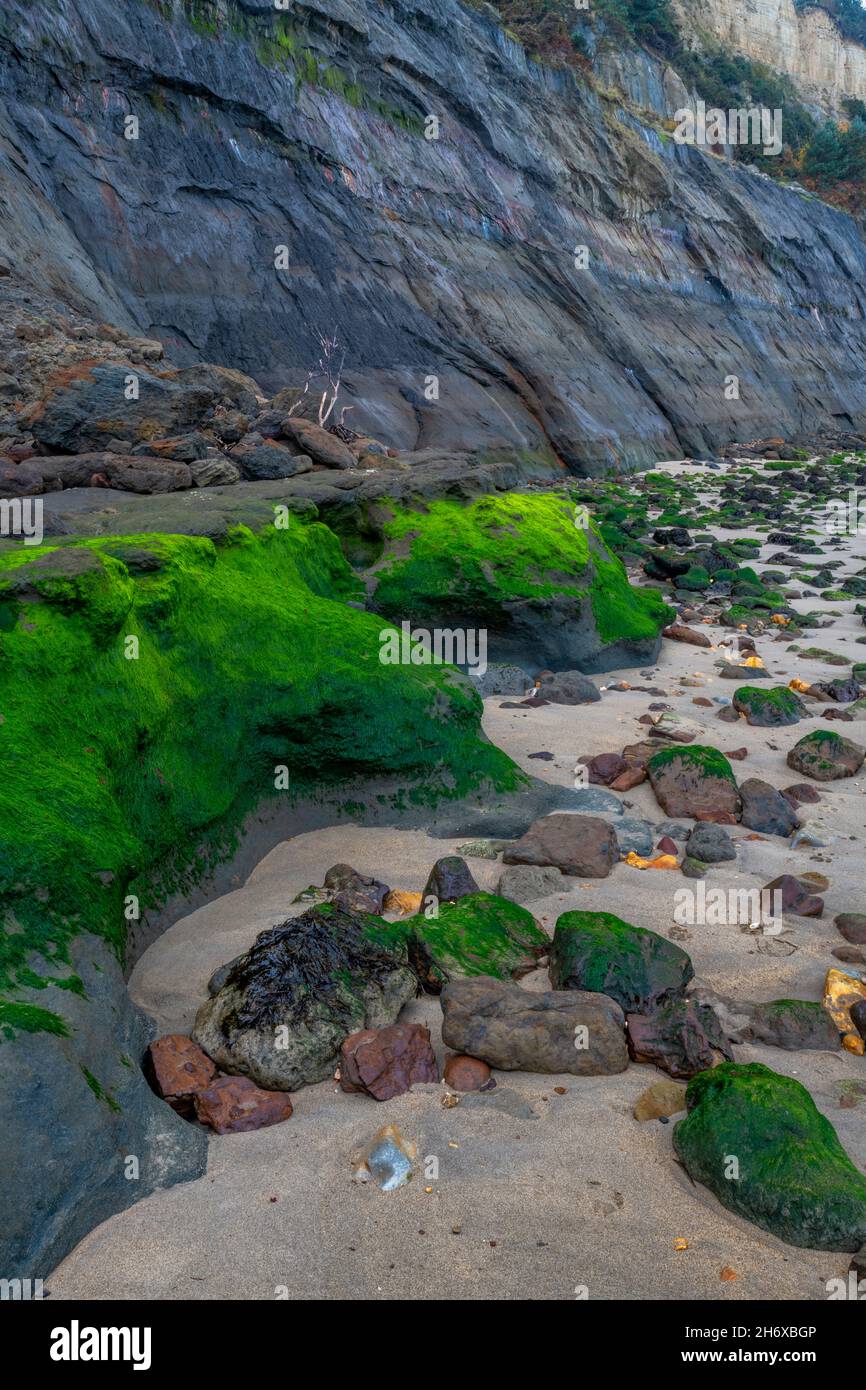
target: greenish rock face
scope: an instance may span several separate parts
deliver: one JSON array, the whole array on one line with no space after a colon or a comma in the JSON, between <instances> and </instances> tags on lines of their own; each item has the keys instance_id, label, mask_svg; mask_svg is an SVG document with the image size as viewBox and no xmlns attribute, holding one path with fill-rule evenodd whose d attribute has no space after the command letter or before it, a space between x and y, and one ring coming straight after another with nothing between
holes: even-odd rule
<instances>
[{"instance_id":1,"label":"greenish rock face","mask_svg":"<svg viewBox=\"0 0 866 1390\"><path fill-rule=\"evenodd\" d=\"M369 606L395 623L406 621L447 630L469 625L486 631L490 661L528 663L533 668L604 670L616 665L617 655L647 659L658 650L661 629L671 616L657 592L632 587L620 560L612 555L594 524L576 524L575 505L564 496L508 494L482 498L469 504L446 500L431 501L424 510L397 509L385 528L385 549L374 574L377 584Z\"/></svg>"},{"instance_id":2,"label":"greenish rock face","mask_svg":"<svg viewBox=\"0 0 866 1390\"><path fill-rule=\"evenodd\" d=\"M687 1116L677 1124L673 1137L674 1147L692 1179L704 1183L727 1208L795 1246L822 1250L857 1251L866 1243L866 1178L849 1159L829 1121L820 1113L803 1085L762 1065L725 1063L692 1079L687 1090Z\"/></svg>"},{"instance_id":3,"label":"greenish rock face","mask_svg":"<svg viewBox=\"0 0 866 1390\"><path fill-rule=\"evenodd\" d=\"M453 903L439 903L438 916L429 918L421 914L399 925L405 930L410 961L426 989L435 993L450 979L473 976L490 976L504 981L516 979L534 969L540 956L549 949L550 940L528 910L509 900L492 894L480 892L466 896Z\"/></svg>"},{"instance_id":4,"label":"greenish rock face","mask_svg":"<svg viewBox=\"0 0 866 1390\"><path fill-rule=\"evenodd\" d=\"M201 537L153 535L95 540L0 552L0 705L4 769L0 783L0 915L15 928L0 934L0 1043L26 1031L59 1032L63 1016L41 1008L45 987L55 981L77 987L65 971L70 940L84 929L102 937L121 955L125 936L125 897L134 894L143 911L194 882L229 852L243 817L265 798L370 776L400 776L410 794L434 802L490 780L504 790L520 783L511 761L480 736L481 701L452 668L386 666L379 661L381 620L348 606L360 589L330 529L288 518L286 528L268 527L256 534L238 525L220 545Z\"/></svg>"},{"instance_id":5,"label":"greenish rock face","mask_svg":"<svg viewBox=\"0 0 866 1390\"><path fill-rule=\"evenodd\" d=\"M693 744L667 747L650 757L646 765L650 783L657 800L669 817L696 817L702 814L728 813L738 819L743 807L731 765L721 752L711 747Z\"/></svg>"},{"instance_id":6,"label":"greenish rock face","mask_svg":"<svg viewBox=\"0 0 866 1390\"><path fill-rule=\"evenodd\" d=\"M633 925L612 914L575 911L562 914L557 921L550 956L550 979L554 989L574 989L607 994L619 1003L626 1013L650 1013L661 1000L680 996L694 973L689 956L682 949L653 932Z\"/></svg>"},{"instance_id":7,"label":"greenish rock face","mask_svg":"<svg viewBox=\"0 0 866 1390\"><path fill-rule=\"evenodd\" d=\"M864 747L827 729L817 729L800 739L787 756L788 766L800 773L819 781L829 781L855 775L864 762Z\"/></svg>"},{"instance_id":8,"label":"greenish rock face","mask_svg":"<svg viewBox=\"0 0 866 1390\"><path fill-rule=\"evenodd\" d=\"M767 689L745 686L740 688L734 693L733 702L735 708L746 715L748 724L760 727L786 726L795 724L809 713L795 692L785 687L776 687Z\"/></svg>"}]
</instances>

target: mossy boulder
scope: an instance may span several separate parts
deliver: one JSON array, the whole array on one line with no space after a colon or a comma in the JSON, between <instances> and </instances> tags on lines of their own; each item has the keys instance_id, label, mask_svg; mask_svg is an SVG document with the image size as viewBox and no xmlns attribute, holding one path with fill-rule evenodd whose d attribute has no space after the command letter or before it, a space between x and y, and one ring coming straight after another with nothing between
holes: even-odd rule
<instances>
[{"instance_id":1,"label":"mossy boulder","mask_svg":"<svg viewBox=\"0 0 866 1390\"><path fill-rule=\"evenodd\" d=\"M818 729L804 736L787 754L787 765L801 774L822 782L854 776L864 763L864 749L854 742L826 729Z\"/></svg>"},{"instance_id":2,"label":"mossy boulder","mask_svg":"<svg viewBox=\"0 0 866 1390\"><path fill-rule=\"evenodd\" d=\"M292 1091L331 1076L344 1038L361 1028L383 1028L395 1022L402 1007L417 994L418 980L408 963L405 939L382 919L324 904L259 934L252 948L234 963L222 987L198 1011L191 1036L224 1072L248 1076L264 1089Z\"/></svg>"},{"instance_id":3,"label":"mossy boulder","mask_svg":"<svg viewBox=\"0 0 866 1390\"><path fill-rule=\"evenodd\" d=\"M550 955L549 975L554 990L573 989L607 994L619 1003L626 1013L650 1014L661 1001L681 996L694 973L690 958L684 950L649 930L635 926L612 914L601 912L572 911L562 914L557 920Z\"/></svg>"},{"instance_id":4,"label":"mossy boulder","mask_svg":"<svg viewBox=\"0 0 866 1390\"><path fill-rule=\"evenodd\" d=\"M100 1127L84 1108L79 1128L46 1126L38 1202L28 1203L29 1172L19 1163L33 1115L64 1114L64 1096L77 1093L84 1065L100 1085L114 1071L93 1066L88 1039L113 1036L104 1019L122 1019L122 1000L100 1015L74 964L81 941L123 959L129 915L140 925L173 894L189 895L233 852L247 818L270 797L290 804L305 793L333 788L332 797L354 781L376 776L399 786L401 798L430 805L485 784L505 791L521 783L517 770L480 732L481 700L453 668L396 668L379 662L381 620L348 605L361 591L331 530L286 516L285 525L224 527L219 545L206 536L134 534L26 548L0 545L0 707L3 772L0 783L0 1050L12 1108L0 1131L0 1166L9 1177L0 1196L0 1229L17 1225L16 1249L44 1271L89 1228L142 1195L114 1163L115 1178L106 1176ZM181 1168L164 1152L167 1127L134 1123L151 1092L133 1063L129 1093L112 1123L111 1154L136 1153L145 1169L170 1181ZM68 1218L72 1210L88 1213L88 1224Z\"/></svg>"},{"instance_id":5,"label":"mossy boulder","mask_svg":"<svg viewBox=\"0 0 866 1390\"><path fill-rule=\"evenodd\" d=\"M656 799L669 817L722 818L730 816L738 820L741 811L741 800L730 764L722 753L711 747L695 744L662 749L647 760L646 769Z\"/></svg>"},{"instance_id":6,"label":"mossy boulder","mask_svg":"<svg viewBox=\"0 0 866 1390\"><path fill-rule=\"evenodd\" d=\"M784 686L763 689L744 685L733 694L733 704L737 711L746 715L748 724L759 727L789 726L808 716L808 710L795 692Z\"/></svg>"},{"instance_id":7,"label":"mossy boulder","mask_svg":"<svg viewBox=\"0 0 866 1390\"><path fill-rule=\"evenodd\" d=\"M400 924L405 932L409 958L425 989L436 993L451 979L473 976L489 976L502 980L516 980L536 967L539 958L549 950L550 940L529 911L511 900L482 891L462 897L457 902L440 902L437 915L427 918L423 913Z\"/></svg>"},{"instance_id":8,"label":"mossy boulder","mask_svg":"<svg viewBox=\"0 0 866 1390\"><path fill-rule=\"evenodd\" d=\"M857 1251L866 1243L866 1178L849 1159L829 1121L819 1112L807 1090L799 1082L759 1064L726 1063L691 1080L686 1094L687 1116L677 1124L673 1134L674 1147L691 1178L706 1185L724 1206L793 1245L820 1250Z\"/></svg>"},{"instance_id":9,"label":"mossy boulder","mask_svg":"<svg viewBox=\"0 0 866 1390\"><path fill-rule=\"evenodd\" d=\"M449 500L431 501L424 510L396 507L385 527L384 553L370 576L375 587L368 606L397 624L407 621L430 628L485 630L488 660L558 670L600 671L654 659L660 645L660 631L671 616L657 592L632 587L620 560L610 553L594 524L576 525L574 504L562 496L504 494L464 504Z\"/></svg>"}]
</instances>

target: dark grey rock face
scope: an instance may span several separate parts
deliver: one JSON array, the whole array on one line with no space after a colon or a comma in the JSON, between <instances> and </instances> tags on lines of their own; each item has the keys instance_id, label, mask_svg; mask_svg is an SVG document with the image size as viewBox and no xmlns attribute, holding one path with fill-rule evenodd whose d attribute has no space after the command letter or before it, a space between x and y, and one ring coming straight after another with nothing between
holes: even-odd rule
<instances>
[{"instance_id":1,"label":"dark grey rock face","mask_svg":"<svg viewBox=\"0 0 866 1390\"><path fill-rule=\"evenodd\" d=\"M5 1277L47 1278L53 1268L93 1226L163 1186L198 1177L206 1170L207 1133L182 1119L149 1089L140 1065L153 1033L145 1016L131 1003L116 959L99 939L88 935L72 942L72 968L82 980L86 997L52 986L34 992L31 1001L63 1016L71 1036L20 1033L13 1042L0 1043L0 1172L0 1269Z\"/></svg>"},{"instance_id":2,"label":"dark grey rock face","mask_svg":"<svg viewBox=\"0 0 866 1390\"><path fill-rule=\"evenodd\" d=\"M571 76L537 65L483 13L449 0L403 0L394 8L363 0L310 0L287 17L251 0L218 0L193 12L180 1L7 0L0 21L0 255L43 292L72 296L99 317L163 340L170 358L183 364L205 359L241 368L270 388L299 383L320 351L316 333L337 330L345 344L348 421L397 448L548 447L568 468L591 473L689 453L706 457L720 441L866 423L861 289L866 277L866 250L853 220L746 170L661 139ZM661 64L631 75L651 105L665 102ZM742 399L726 402L723 381L730 370L742 379ZM439 400L425 398L425 377L439 377ZM278 24L290 28L292 52L273 37ZM128 115L139 119L138 140L123 138ZM429 115L439 118L439 139L423 137ZM575 268L574 248L586 245L590 266Z\"/></svg>"}]
</instances>

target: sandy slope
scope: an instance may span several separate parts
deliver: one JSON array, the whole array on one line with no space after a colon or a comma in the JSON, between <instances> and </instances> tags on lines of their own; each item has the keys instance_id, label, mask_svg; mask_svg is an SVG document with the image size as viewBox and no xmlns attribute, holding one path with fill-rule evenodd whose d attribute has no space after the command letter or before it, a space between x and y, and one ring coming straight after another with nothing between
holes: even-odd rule
<instances>
[{"instance_id":1,"label":"sandy slope","mask_svg":"<svg viewBox=\"0 0 866 1390\"><path fill-rule=\"evenodd\" d=\"M729 1214L705 1190L692 1184L672 1154L671 1125L632 1119L635 1098L661 1073L634 1064L618 1078L582 1078L497 1073L498 1089L443 1109L443 1086L428 1086L383 1105L323 1083L298 1092L291 1121L257 1133L212 1139L207 1176L150 1197L94 1230L48 1281L53 1298L275 1298L283 1288L291 1298L570 1298L584 1285L593 1299L824 1298L826 1280L846 1273L848 1256L795 1250ZM145 953L131 978L132 995L167 1031L188 1030L212 969L248 946L259 931L289 914L292 897L340 860L402 888L421 889L431 862L459 843L432 839L421 832L338 827L296 837L273 850L241 889L182 919ZM826 787L823 806L803 809L830 821L839 838L829 849L791 851L784 841L748 842L738 827L739 862L710 871L707 885L760 887L780 872L816 869L831 879L823 921L789 918L784 937L797 948L790 955L767 954L737 927L691 927L684 943L702 980L743 999L819 998L832 947L844 944L831 923L835 912L863 910L866 775ZM485 726L491 738L536 776L569 785L577 755L617 750L645 734L636 720L654 697L610 691L597 706L503 711L499 697L486 702ZM678 677L703 671L709 694L731 695L737 684L712 677L718 653L667 642L650 679L632 671L595 679L606 687L619 677L668 691L667 704L706 725L708 740L724 750L746 745L750 757L735 765L738 778L759 775L780 788L800 779L785 766L785 753L817 720L779 731L724 724L691 701L702 691L678 686ZM530 905L548 928L568 908L603 908L667 935L673 927L673 893L686 882L678 873L641 872L621 864L605 881L563 880L569 890ZM739 1061L759 1060L805 1083L857 1163L866 1169L866 1107L839 1108L840 1081L866 1075L866 1062L843 1053L791 1052L744 1046L735 1050ZM350 1153L390 1120L439 1163L439 1177L389 1194L351 1182ZM757 648L777 679L828 679L841 670L786 654L787 639L762 638ZM860 657L862 627L848 602L835 626L800 641ZM438 1001L425 997L403 1015L429 1024L440 1053ZM664 819L647 785L628 793L629 814ZM480 886L495 888L501 865L472 859ZM828 726L866 743L866 723ZM840 550L862 566L862 537ZM528 760L528 753L554 752L554 762ZM547 977L540 971L524 984L544 989ZM719 1281L724 1265L738 1272L735 1282ZM676 1237L686 1237L688 1251L674 1251Z\"/></svg>"}]
</instances>

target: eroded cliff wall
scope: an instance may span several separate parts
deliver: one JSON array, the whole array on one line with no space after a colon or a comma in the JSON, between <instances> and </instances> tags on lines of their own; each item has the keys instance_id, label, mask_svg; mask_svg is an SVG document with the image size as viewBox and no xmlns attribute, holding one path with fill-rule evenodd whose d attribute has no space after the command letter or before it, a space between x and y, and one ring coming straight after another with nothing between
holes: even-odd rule
<instances>
[{"instance_id":1,"label":"eroded cliff wall","mask_svg":"<svg viewBox=\"0 0 866 1390\"><path fill-rule=\"evenodd\" d=\"M345 344L352 423L399 447L547 446L573 470L595 472L690 453L705 456L727 440L866 426L866 382L863 367L866 250L857 224L841 213L667 138L569 73L552 73L534 61L485 14L446 0L305 0L281 15L268 0L53 0L8 0L0 19L0 251L39 295L72 296L102 317L160 338L180 363L203 358L239 367L271 387L299 380L316 355L316 332L337 329ZM723 383L738 376L741 397L730 400ZM439 400L424 395L429 376L438 377ZM430 115L439 120L439 139L424 137ZM277 246L287 247L287 269L274 268ZM646 83L664 93L664 78L647 70ZM130 115L138 119L138 139L125 139ZM574 262L577 247L589 250L586 269Z\"/></svg>"},{"instance_id":2,"label":"eroded cliff wall","mask_svg":"<svg viewBox=\"0 0 866 1390\"><path fill-rule=\"evenodd\" d=\"M734 52L763 63L790 76L806 98L827 110L840 111L845 97L866 98L866 48L842 34L831 16L819 6L799 11L792 0L674 0L674 6L686 27L696 33L709 35Z\"/></svg>"}]
</instances>

